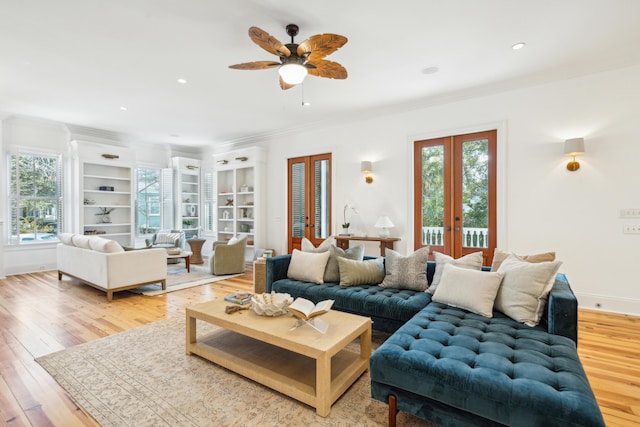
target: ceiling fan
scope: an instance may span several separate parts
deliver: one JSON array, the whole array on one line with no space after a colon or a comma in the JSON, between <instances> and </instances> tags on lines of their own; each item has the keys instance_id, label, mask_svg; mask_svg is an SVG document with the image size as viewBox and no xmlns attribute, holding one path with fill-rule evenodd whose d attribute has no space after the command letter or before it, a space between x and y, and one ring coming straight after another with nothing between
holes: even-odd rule
<instances>
[{"instance_id":1,"label":"ceiling fan","mask_svg":"<svg viewBox=\"0 0 640 427\"><path fill-rule=\"evenodd\" d=\"M325 78L342 79L347 78L347 71L341 64L323 59L344 45L347 41L346 37L334 34L319 34L310 37L299 44L294 43L294 37L299 33L299 27L294 24L288 24L285 31L291 38L291 43L283 44L271 35L259 28L253 26L249 30L249 35L252 41L268 52L280 57L280 62L268 61L258 61L238 64L229 66L228 68L244 70L258 70L272 68L278 68L280 79L280 86L283 90L287 90L302 82L307 74Z\"/></svg>"}]
</instances>

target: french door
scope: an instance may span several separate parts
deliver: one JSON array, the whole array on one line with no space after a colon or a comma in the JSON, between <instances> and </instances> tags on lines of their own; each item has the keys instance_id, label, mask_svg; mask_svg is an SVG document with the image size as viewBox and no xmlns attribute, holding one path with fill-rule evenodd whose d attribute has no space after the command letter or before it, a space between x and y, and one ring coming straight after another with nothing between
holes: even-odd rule
<instances>
[{"instance_id":1,"label":"french door","mask_svg":"<svg viewBox=\"0 0 640 427\"><path fill-rule=\"evenodd\" d=\"M472 252L483 251L484 265L490 265L496 244L496 130L420 141L414 141L414 235L415 249L428 245L433 250L458 258Z\"/></svg>"},{"instance_id":2,"label":"french door","mask_svg":"<svg viewBox=\"0 0 640 427\"><path fill-rule=\"evenodd\" d=\"M316 246L330 235L331 225L331 153L301 157L288 159L288 253L301 248L302 237L306 237Z\"/></svg>"}]
</instances>

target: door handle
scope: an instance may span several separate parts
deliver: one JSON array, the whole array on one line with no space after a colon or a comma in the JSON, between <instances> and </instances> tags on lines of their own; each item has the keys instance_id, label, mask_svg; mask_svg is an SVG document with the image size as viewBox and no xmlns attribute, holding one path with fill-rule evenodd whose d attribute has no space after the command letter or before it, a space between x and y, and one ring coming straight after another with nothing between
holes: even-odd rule
<instances>
[{"instance_id":1,"label":"door handle","mask_svg":"<svg viewBox=\"0 0 640 427\"><path fill-rule=\"evenodd\" d=\"M448 232L451 231L451 226L448 226L444 227L444 230Z\"/></svg>"},{"instance_id":2,"label":"door handle","mask_svg":"<svg viewBox=\"0 0 640 427\"><path fill-rule=\"evenodd\" d=\"M458 226L456 226L455 229L456 232L458 232L462 229Z\"/></svg>"}]
</instances>

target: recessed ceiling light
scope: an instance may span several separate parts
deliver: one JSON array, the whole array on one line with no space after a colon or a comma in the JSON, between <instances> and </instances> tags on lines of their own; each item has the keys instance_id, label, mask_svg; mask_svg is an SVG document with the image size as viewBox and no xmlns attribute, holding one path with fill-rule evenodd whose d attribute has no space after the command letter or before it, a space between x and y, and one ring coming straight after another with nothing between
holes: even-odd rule
<instances>
[{"instance_id":1,"label":"recessed ceiling light","mask_svg":"<svg viewBox=\"0 0 640 427\"><path fill-rule=\"evenodd\" d=\"M177 78L177 82L181 84L186 84L187 82L187 80L183 78L179 78L178 80Z\"/></svg>"},{"instance_id":2,"label":"recessed ceiling light","mask_svg":"<svg viewBox=\"0 0 640 427\"><path fill-rule=\"evenodd\" d=\"M125 106L121 106L120 109L122 111L126 111L129 109Z\"/></svg>"},{"instance_id":3,"label":"recessed ceiling light","mask_svg":"<svg viewBox=\"0 0 640 427\"><path fill-rule=\"evenodd\" d=\"M524 42L519 42L513 45L512 44L512 49L515 50L519 50L525 47L526 43Z\"/></svg>"},{"instance_id":4,"label":"recessed ceiling light","mask_svg":"<svg viewBox=\"0 0 640 427\"><path fill-rule=\"evenodd\" d=\"M438 72L439 70L439 68L435 66L433 66L429 67L423 68L421 72L426 75L434 74Z\"/></svg>"}]
</instances>

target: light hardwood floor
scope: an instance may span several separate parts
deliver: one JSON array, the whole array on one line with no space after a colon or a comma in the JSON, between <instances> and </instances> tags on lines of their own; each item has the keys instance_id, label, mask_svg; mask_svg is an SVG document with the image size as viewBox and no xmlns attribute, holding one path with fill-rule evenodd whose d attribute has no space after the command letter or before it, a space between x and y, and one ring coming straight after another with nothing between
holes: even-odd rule
<instances>
[{"instance_id":1,"label":"light hardwood floor","mask_svg":"<svg viewBox=\"0 0 640 427\"><path fill-rule=\"evenodd\" d=\"M50 376L34 361L36 357L176 315L182 316L187 305L212 299L240 290L252 290L252 273L228 280L153 297L137 295L126 291L115 294L113 302L107 302L104 294L90 287L65 279L58 283L56 271L12 276L0 282L0 425L15 426L96 426L95 421L80 410ZM603 413L608 426L640 426L640 317L609 314L581 309L579 329L579 353Z\"/></svg>"}]
</instances>

